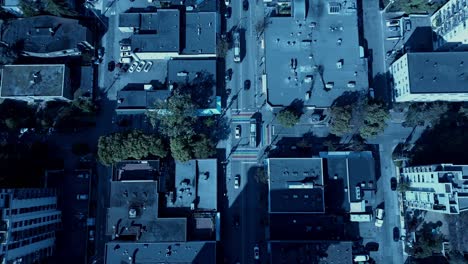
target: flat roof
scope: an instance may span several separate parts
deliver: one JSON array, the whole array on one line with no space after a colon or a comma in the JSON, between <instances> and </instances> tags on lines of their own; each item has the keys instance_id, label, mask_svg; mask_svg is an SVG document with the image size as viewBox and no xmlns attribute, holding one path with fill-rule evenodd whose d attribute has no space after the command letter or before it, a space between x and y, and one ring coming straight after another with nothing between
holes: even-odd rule
<instances>
[{"instance_id":1,"label":"flat roof","mask_svg":"<svg viewBox=\"0 0 468 264\"><path fill-rule=\"evenodd\" d=\"M424 52L422 53L407 53L409 76L409 88L412 93L468 93L468 52Z\"/></svg>"},{"instance_id":2,"label":"flat roof","mask_svg":"<svg viewBox=\"0 0 468 264\"><path fill-rule=\"evenodd\" d=\"M87 41L91 44L92 35L90 30L80 24L80 21L74 19L57 17L55 16L46 15L42 16L38 16L9 20L8 23L4 24L5 28L1 36L1 40L11 45L21 42L23 50L29 52L45 53L77 48L82 41Z\"/></svg>"},{"instance_id":3,"label":"flat roof","mask_svg":"<svg viewBox=\"0 0 468 264\"><path fill-rule=\"evenodd\" d=\"M112 264L128 264L139 263L156 264L163 263L172 264L191 263L216 264L216 242L212 241L191 241L189 242L163 243L139 243L117 242L110 242L106 243L105 263Z\"/></svg>"},{"instance_id":4,"label":"flat roof","mask_svg":"<svg viewBox=\"0 0 468 264\"><path fill-rule=\"evenodd\" d=\"M63 89L64 89L66 69L65 65L53 64L48 65L4 65L1 74L0 96L5 97L41 96L62 97L64 93Z\"/></svg>"},{"instance_id":5,"label":"flat roof","mask_svg":"<svg viewBox=\"0 0 468 264\"><path fill-rule=\"evenodd\" d=\"M184 54L216 54L217 44L217 28L219 27L218 22L218 12L194 12L192 13L186 13L185 20L186 20L185 27L185 47L182 52Z\"/></svg>"},{"instance_id":6,"label":"flat roof","mask_svg":"<svg viewBox=\"0 0 468 264\"><path fill-rule=\"evenodd\" d=\"M270 209L270 213L323 213L325 209L324 204L323 177L322 158L270 158L268 161L269 187Z\"/></svg>"},{"instance_id":7,"label":"flat roof","mask_svg":"<svg viewBox=\"0 0 468 264\"><path fill-rule=\"evenodd\" d=\"M117 92L117 100L119 100L117 105L117 109L145 109L154 106L155 103L160 100L166 100L170 96L171 92L170 90L121 90Z\"/></svg>"},{"instance_id":8,"label":"flat roof","mask_svg":"<svg viewBox=\"0 0 468 264\"><path fill-rule=\"evenodd\" d=\"M265 57L268 93L268 100L271 105L278 106L288 106L295 100L303 100L306 106L329 107L337 97L346 92L363 90L368 88L367 60L360 57L360 51L358 33L358 21L355 1L346 1L346 5L342 4L341 11L336 14L328 14L328 1L323 0L311 1L306 12L307 16L305 20L300 20L293 17L268 17L268 25L265 30ZM334 85L331 90L325 92L324 85L331 81ZM338 69L337 64L340 60L343 66ZM306 100L306 92L311 92L310 97ZM347 87L350 82L354 83L354 87ZM297 15L304 13L304 9Z\"/></svg>"},{"instance_id":9,"label":"flat roof","mask_svg":"<svg viewBox=\"0 0 468 264\"><path fill-rule=\"evenodd\" d=\"M177 9L159 9L155 12L149 13L123 13L119 14L119 27L130 27L135 28L135 32L131 37L131 45L133 49L136 49L140 52L180 52L180 22L181 24L180 11Z\"/></svg>"},{"instance_id":10,"label":"flat roof","mask_svg":"<svg viewBox=\"0 0 468 264\"><path fill-rule=\"evenodd\" d=\"M160 163L159 160L127 160L116 163L113 168L113 181L136 181L145 180L154 181L159 174Z\"/></svg>"},{"instance_id":11,"label":"flat roof","mask_svg":"<svg viewBox=\"0 0 468 264\"><path fill-rule=\"evenodd\" d=\"M217 159L204 159L202 160L192 160L183 163L179 162L176 162L175 173L175 187L176 191L174 200L168 199L168 207L185 207L190 208L193 202L195 204L195 208L202 210L217 210Z\"/></svg>"},{"instance_id":12,"label":"flat roof","mask_svg":"<svg viewBox=\"0 0 468 264\"><path fill-rule=\"evenodd\" d=\"M346 241L270 241L271 249L271 262L272 264L296 263L298 259L306 259L308 264L309 263L313 264L318 263L348 264L353 262L352 249L352 242Z\"/></svg>"}]
</instances>

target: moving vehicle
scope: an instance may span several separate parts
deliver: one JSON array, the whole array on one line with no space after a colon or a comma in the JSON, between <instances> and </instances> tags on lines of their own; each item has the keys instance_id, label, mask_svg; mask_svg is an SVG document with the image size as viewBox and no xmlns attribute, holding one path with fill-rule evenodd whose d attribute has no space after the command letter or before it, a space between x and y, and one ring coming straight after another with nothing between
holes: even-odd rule
<instances>
[{"instance_id":1,"label":"moving vehicle","mask_svg":"<svg viewBox=\"0 0 468 264\"><path fill-rule=\"evenodd\" d=\"M232 9L231 7L227 7L224 15L226 19L229 19L230 18L232 13Z\"/></svg>"},{"instance_id":2,"label":"moving vehicle","mask_svg":"<svg viewBox=\"0 0 468 264\"><path fill-rule=\"evenodd\" d=\"M249 4L248 0L243 0L243 4L242 4L244 12L245 11L247 11L249 7Z\"/></svg>"},{"instance_id":3,"label":"moving vehicle","mask_svg":"<svg viewBox=\"0 0 468 264\"><path fill-rule=\"evenodd\" d=\"M233 38L234 56L234 62L239 62L241 61L240 57L241 47L240 39L240 35L239 31L235 31L233 34Z\"/></svg>"},{"instance_id":4,"label":"moving vehicle","mask_svg":"<svg viewBox=\"0 0 468 264\"><path fill-rule=\"evenodd\" d=\"M136 61L134 61L128 70L129 73L133 73L137 67L139 63Z\"/></svg>"},{"instance_id":5,"label":"moving vehicle","mask_svg":"<svg viewBox=\"0 0 468 264\"><path fill-rule=\"evenodd\" d=\"M137 68L136 69L137 72L141 72L144 67L146 64L146 62L144 61L140 61Z\"/></svg>"},{"instance_id":6,"label":"moving vehicle","mask_svg":"<svg viewBox=\"0 0 468 264\"><path fill-rule=\"evenodd\" d=\"M392 191L395 191L397 188L397 181L395 177L392 177L391 180L391 186L390 186Z\"/></svg>"},{"instance_id":7,"label":"moving vehicle","mask_svg":"<svg viewBox=\"0 0 468 264\"><path fill-rule=\"evenodd\" d=\"M86 194L77 194L76 199L79 200L87 200L88 199L88 195Z\"/></svg>"},{"instance_id":8,"label":"moving vehicle","mask_svg":"<svg viewBox=\"0 0 468 264\"><path fill-rule=\"evenodd\" d=\"M238 139L240 138L241 134L241 126L239 125L238 124L235 128L235 138Z\"/></svg>"},{"instance_id":9,"label":"moving vehicle","mask_svg":"<svg viewBox=\"0 0 468 264\"><path fill-rule=\"evenodd\" d=\"M234 181L234 188L237 189L239 188L240 184L240 176L239 174L235 176Z\"/></svg>"},{"instance_id":10,"label":"moving vehicle","mask_svg":"<svg viewBox=\"0 0 468 264\"><path fill-rule=\"evenodd\" d=\"M255 118L251 118L250 123L250 147L251 147L255 148L257 145L257 140L256 142L257 137L256 133L257 131L257 122Z\"/></svg>"},{"instance_id":11,"label":"moving vehicle","mask_svg":"<svg viewBox=\"0 0 468 264\"><path fill-rule=\"evenodd\" d=\"M251 86L251 81L249 80L245 80L244 83L244 90L249 90Z\"/></svg>"},{"instance_id":12,"label":"moving vehicle","mask_svg":"<svg viewBox=\"0 0 468 264\"><path fill-rule=\"evenodd\" d=\"M375 219L376 217L375 226L378 227L382 227L383 223L384 214L384 210L382 208L378 208L377 207L376 212Z\"/></svg>"},{"instance_id":13,"label":"moving vehicle","mask_svg":"<svg viewBox=\"0 0 468 264\"><path fill-rule=\"evenodd\" d=\"M400 232L398 227L394 227L393 230L393 239L396 243L397 242L400 240Z\"/></svg>"},{"instance_id":14,"label":"moving vehicle","mask_svg":"<svg viewBox=\"0 0 468 264\"><path fill-rule=\"evenodd\" d=\"M144 72L149 72L149 71L151 68L153 64L154 63L150 61L148 62L147 62L143 69Z\"/></svg>"},{"instance_id":15,"label":"moving vehicle","mask_svg":"<svg viewBox=\"0 0 468 264\"><path fill-rule=\"evenodd\" d=\"M254 247L254 258L255 260L259 260L259 247L260 246L256 245Z\"/></svg>"}]
</instances>

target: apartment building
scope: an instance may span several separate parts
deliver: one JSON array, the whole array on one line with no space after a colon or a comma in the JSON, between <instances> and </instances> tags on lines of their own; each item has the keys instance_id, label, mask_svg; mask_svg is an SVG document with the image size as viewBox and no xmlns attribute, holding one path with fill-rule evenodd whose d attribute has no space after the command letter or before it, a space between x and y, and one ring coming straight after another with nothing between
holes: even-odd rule
<instances>
[{"instance_id":1,"label":"apartment building","mask_svg":"<svg viewBox=\"0 0 468 264\"><path fill-rule=\"evenodd\" d=\"M397 102L419 102L442 101L449 101L453 102L460 101L468 101L468 52L423 52L419 53L407 53L393 63L390 67L390 73L392 74L394 86L394 100Z\"/></svg>"},{"instance_id":2,"label":"apartment building","mask_svg":"<svg viewBox=\"0 0 468 264\"><path fill-rule=\"evenodd\" d=\"M431 16L431 26L435 36L433 39L434 48L436 49L443 48L453 43L454 47L461 44L468 44L468 30L467 26L468 20L468 0L449 0L447 3Z\"/></svg>"},{"instance_id":3,"label":"apartment building","mask_svg":"<svg viewBox=\"0 0 468 264\"><path fill-rule=\"evenodd\" d=\"M55 190L51 189L0 189L0 254L0 259L1 263L20 263L24 264L33 263L38 263L44 260L53 254L55 246L55 232L61 225L61 213L57 208L57 198Z\"/></svg>"},{"instance_id":4,"label":"apartment building","mask_svg":"<svg viewBox=\"0 0 468 264\"><path fill-rule=\"evenodd\" d=\"M401 180L408 183L409 187L404 196L405 198L404 202L408 207L423 210L448 214L458 214L463 211L468 210L468 179L468 165L438 164L439 165L416 166L403 168L401 174Z\"/></svg>"}]
</instances>

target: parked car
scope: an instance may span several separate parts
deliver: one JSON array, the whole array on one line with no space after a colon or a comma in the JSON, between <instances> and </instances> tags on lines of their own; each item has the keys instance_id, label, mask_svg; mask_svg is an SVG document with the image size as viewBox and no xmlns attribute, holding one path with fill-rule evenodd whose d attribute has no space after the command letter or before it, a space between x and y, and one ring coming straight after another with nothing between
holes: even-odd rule
<instances>
[{"instance_id":1,"label":"parked car","mask_svg":"<svg viewBox=\"0 0 468 264\"><path fill-rule=\"evenodd\" d=\"M393 239L396 243L397 242L400 240L400 232L398 227L394 227L393 230Z\"/></svg>"},{"instance_id":2,"label":"parked car","mask_svg":"<svg viewBox=\"0 0 468 264\"><path fill-rule=\"evenodd\" d=\"M239 174L235 176L234 181L234 188L237 189L239 188L240 184L240 176Z\"/></svg>"},{"instance_id":3,"label":"parked car","mask_svg":"<svg viewBox=\"0 0 468 264\"><path fill-rule=\"evenodd\" d=\"M393 27L389 27L387 28L391 31L395 31L395 32L400 30L400 27L398 26L391 26Z\"/></svg>"},{"instance_id":4,"label":"parked car","mask_svg":"<svg viewBox=\"0 0 468 264\"><path fill-rule=\"evenodd\" d=\"M366 250L369 251L378 251L379 249L379 243L375 242L368 242L365 246Z\"/></svg>"},{"instance_id":5,"label":"parked car","mask_svg":"<svg viewBox=\"0 0 468 264\"><path fill-rule=\"evenodd\" d=\"M97 55L98 59L102 59L104 55L104 47L99 47L97 50Z\"/></svg>"},{"instance_id":6,"label":"parked car","mask_svg":"<svg viewBox=\"0 0 468 264\"><path fill-rule=\"evenodd\" d=\"M387 19L386 24L387 27L400 26L400 20L388 20Z\"/></svg>"},{"instance_id":7,"label":"parked car","mask_svg":"<svg viewBox=\"0 0 468 264\"><path fill-rule=\"evenodd\" d=\"M251 81L249 80L245 80L244 83L244 90L249 90L251 85Z\"/></svg>"},{"instance_id":8,"label":"parked car","mask_svg":"<svg viewBox=\"0 0 468 264\"><path fill-rule=\"evenodd\" d=\"M120 57L123 57L121 58L126 57L131 57L131 54L133 54L129 51L122 51L124 52L120 52Z\"/></svg>"},{"instance_id":9,"label":"parked car","mask_svg":"<svg viewBox=\"0 0 468 264\"><path fill-rule=\"evenodd\" d=\"M86 194L77 194L76 199L79 200L87 200L88 199L88 195Z\"/></svg>"},{"instance_id":10,"label":"parked car","mask_svg":"<svg viewBox=\"0 0 468 264\"><path fill-rule=\"evenodd\" d=\"M405 19L405 23L404 26L405 24L405 29L406 31L410 31L412 27L411 20L407 19L406 21Z\"/></svg>"},{"instance_id":11,"label":"parked car","mask_svg":"<svg viewBox=\"0 0 468 264\"><path fill-rule=\"evenodd\" d=\"M225 5L228 6L230 5L231 1L232 0L225 0Z\"/></svg>"},{"instance_id":12,"label":"parked car","mask_svg":"<svg viewBox=\"0 0 468 264\"><path fill-rule=\"evenodd\" d=\"M136 69L137 72L141 72L144 67L146 64L146 62L144 61L140 61Z\"/></svg>"},{"instance_id":13,"label":"parked car","mask_svg":"<svg viewBox=\"0 0 468 264\"><path fill-rule=\"evenodd\" d=\"M243 0L243 5L242 3L243 7L243 10L246 11L247 11L249 7L249 4L248 0Z\"/></svg>"},{"instance_id":14,"label":"parked car","mask_svg":"<svg viewBox=\"0 0 468 264\"><path fill-rule=\"evenodd\" d=\"M254 258L255 260L259 260L259 247L260 246L256 245L254 247Z\"/></svg>"},{"instance_id":15,"label":"parked car","mask_svg":"<svg viewBox=\"0 0 468 264\"><path fill-rule=\"evenodd\" d=\"M235 138L238 139L240 138L241 134L241 126L239 125L238 124L235 128Z\"/></svg>"},{"instance_id":16,"label":"parked car","mask_svg":"<svg viewBox=\"0 0 468 264\"><path fill-rule=\"evenodd\" d=\"M94 241L94 234L95 234L94 230L89 230L89 234L88 238L90 241Z\"/></svg>"},{"instance_id":17,"label":"parked car","mask_svg":"<svg viewBox=\"0 0 468 264\"><path fill-rule=\"evenodd\" d=\"M111 72L115 70L115 65L116 67L115 61L110 61L107 66L108 71L109 71Z\"/></svg>"},{"instance_id":18,"label":"parked car","mask_svg":"<svg viewBox=\"0 0 468 264\"><path fill-rule=\"evenodd\" d=\"M226 19L229 19L230 18L232 13L232 9L231 7L227 7L224 15Z\"/></svg>"},{"instance_id":19,"label":"parked car","mask_svg":"<svg viewBox=\"0 0 468 264\"><path fill-rule=\"evenodd\" d=\"M149 72L149 71L151 68L153 64L154 63L150 61L148 62L147 62L143 69L144 72Z\"/></svg>"},{"instance_id":20,"label":"parked car","mask_svg":"<svg viewBox=\"0 0 468 264\"><path fill-rule=\"evenodd\" d=\"M384 210L381 208L377 208L376 210L375 219L376 217L375 226L378 227L382 227L383 223L384 214Z\"/></svg>"},{"instance_id":21,"label":"parked car","mask_svg":"<svg viewBox=\"0 0 468 264\"><path fill-rule=\"evenodd\" d=\"M121 47L120 45L120 50L121 52L126 51L131 51L131 46L127 45L122 45Z\"/></svg>"},{"instance_id":22,"label":"parked car","mask_svg":"<svg viewBox=\"0 0 468 264\"><path fill-rule=\"evenodd\" d=\"M370 257L368 256L370 255L359 254L361 255L356 255L353 257L353 261L356 262L360 263L368 261Z\"/></svg>"},{"instance_id":23,"label":"parked car","mask_svg":"<svg viewBox=\"0 0 468 264\"><path fill-rule=\"evenodd\" d=\"M397 181L395 177L392 177L391 180L391 186L390 186L392 191L395 191L397 188Z\"/></svg>"},{"instance_id":24,"label":"parked car","mask_svg":"<svg viewBox=\"0 0 468 264\"><path fill-rule=\"evenodd\" d=\"M137 61L134 61L128 70L129 73L133 73L139 64Z\"/></svg>"},{"instance_id":25,"label":"parked car","mask_svg":"<svg viewBox=\"0 0 468 264\"><path fill-rule=\"evenodd\" d=\"M227 70L225 74L225 80L226 82L231 81L233 72L232 68L231 68Z\"/></svg>"}]
</instances>

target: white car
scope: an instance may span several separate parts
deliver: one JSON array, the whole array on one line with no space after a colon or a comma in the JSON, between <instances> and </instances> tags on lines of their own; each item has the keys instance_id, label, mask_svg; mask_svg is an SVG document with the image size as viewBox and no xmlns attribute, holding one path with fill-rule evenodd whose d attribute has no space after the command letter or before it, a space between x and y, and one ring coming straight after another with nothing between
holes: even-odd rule
<instances>
[{"instance_id":1,"label":"white car","mask_svg":"<svg viewBox=\"0 0 468 264\"><path fill-rule=\"evenodd\" d=\"M154 63L150 61L148 62L147 62L143 69L144 72L149 72L149 71L151 68L153 64Z\"/></svg>"},{"instance_id":2,"label":"white car","mask_svg":"<svg viewBox=\"0 0 468 264\"><path fill-rule=\"evenodd\" d=\"M134 61L130 67L128 71L129 73L133 73L138 65L139 63L136 61Z\"/></svg>"},{"instance_id":3,"label":"white car","mask_svg":"<svg viewBox=\"0 0 468 264\"><path fill-rule=\"evenodd\" d=\"M76 199L79 200L87 200L88 199L88 195L86 194L77 194Z\"/></svg>"},{"instance_id":4,"label":"white car","mask_svg":"<svg viewBox=\"0 0 468 264\"><path fill-rule=\"evenodd\" d=\"M254 258L255 260L259 260L259 247L260 246L256 245L254 247Z\"/></svg>"},{"instance_id":5,"label":"white car","mask_svg":"<svg viewBox=\"0 0 468 264\"><path fill-rule=\"evenodd\" d=\"M383 223L384 214L384 210L380 208L377 208L376 211L376 217L375 226L378 227L382 227Z\"/></svg>"},{"instance_id":6,"label":"white car","mask_svg":"<svg viewBox=\"0 0 468 264\"><path fill-rule=\"evenodd\" d=\"M137 68L136 69L137 72L141 72L144 67L146 64L146 62L144 61L140 61L140 63L139 63Z\"/></svg>"},{"instance_id":7,"label":"white car","mask_svg":"<svg viewBox=\"0 0 468 264\"><path fill-rule=\"evenodd\" d=\"M127 45L124 45L120 46L120 51L131 51L131 46Z\"/></svg>"},{"instance_id":8,"label":"white car","mask_svg":"<svg viewBox=\"0 0 468 264\"><path fill-rule=\"evenodd\" d=\"M238 139L240 138L241 134L241 129L240 125L237 125L235 128L235 138Z\"/></svg>"},{"instance_id":9,"label":"white car","mask_svg":"<svg viewBox=\"0 0 468 264\"><path fill-rule=\"evenodd\" d=\"M225 5L228 6L230 5L231 1L232 0L225 0Z\"/></svg>"},{"instance_id":10,"label":"white car","mask_svg":"<svg viewBox=\"0 0 468 264\"><path fill-rule=\"evenodd\" d=\"M234 179L234 188L237 189L239 188L240 184L240 175L236 175Z\"/></svg>"},{"instance_id":11,"label":"white car","mask_svg":"<svg viewBox=\"0 0 468 264\"><path fill-rule=\"evenodd\" d=\"M393 27L393 26L397 27L400 26L400 20L387 20L386 22L386 26L389 27Z\"/></svg>"}]
</instances>

